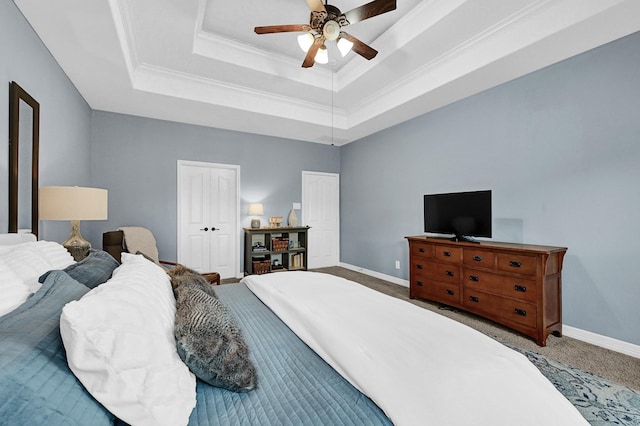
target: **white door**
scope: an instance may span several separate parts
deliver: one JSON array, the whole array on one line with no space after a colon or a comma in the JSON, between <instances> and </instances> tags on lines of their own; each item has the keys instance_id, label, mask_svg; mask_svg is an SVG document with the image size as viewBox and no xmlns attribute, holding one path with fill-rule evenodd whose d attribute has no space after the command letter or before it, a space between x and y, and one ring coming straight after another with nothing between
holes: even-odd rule
<instances>
[{"instance_id":1,"label":"white door","mask_svg":"<svg viewBox=\"0 0 640 426\"><path fill-rule=\"evenodd\" d=\"M239 269L239 166L185 161L178 161L178 243L177 254L178 262L201 272L218 272L223 279L237 276Z\"/></svg>"},{"instance_id":2,"label":"white door","mask_svg":"<svg viewBox=\"0 0 640 426\"><path fill-rule=\"evenodd\" d=\"M303 224L310 226L308 233L308 269L339 265L339 174L302 171L302 214Z\"/></svg>"}]
</instances>

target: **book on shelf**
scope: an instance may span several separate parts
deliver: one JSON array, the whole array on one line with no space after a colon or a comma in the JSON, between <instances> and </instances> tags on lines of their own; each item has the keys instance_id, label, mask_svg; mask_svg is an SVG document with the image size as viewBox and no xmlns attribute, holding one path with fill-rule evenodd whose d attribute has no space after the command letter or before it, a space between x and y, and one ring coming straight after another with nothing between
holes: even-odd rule
<instances>
[{"instance_id":1,"label":"book on shelf","mask_svg":"<svg viewBox=\"0 0 640 426\"><path fill-rule=\"evenodd\" d=\"M291 258L292 268L297 269L299 269L303 267L303 258L301 253L297 253L299 254L292 255Z\"/></svg>"}]
</instances>

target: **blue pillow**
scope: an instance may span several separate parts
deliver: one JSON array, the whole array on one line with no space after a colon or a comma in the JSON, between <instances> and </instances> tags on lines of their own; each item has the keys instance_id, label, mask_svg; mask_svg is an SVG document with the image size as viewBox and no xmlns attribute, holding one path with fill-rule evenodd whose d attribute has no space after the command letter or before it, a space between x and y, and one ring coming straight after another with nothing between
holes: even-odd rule
<instances>
[{"instance_id":1,"label":"blue pillow","mask_svg":"<svg viewBox=\"0 0 640 426\"><path fill-rule=\"evenodd\" d=\"M114 416L110 413L89 394L69 369L59 329L59 320L63 306L67 303L80 298L90 290L61 271L51 271L40 289L13 311L0 318L0 423L4 425L17 424L31 425L40 424L90 425L94 426L113 425Z\"/></svg>"},{"instance_id":2,"label":"blue pillow","mask_svg":"<svg viewBox=\"0 0 640 426\"><path fill-rule=\"evenodd\" d=\"M108 280L111 276L113 272L120 264L109 254L105 251L95 249L91 249L88 256L80 261L63 269L68 275L80 283L90 288L94 288ZM47 276L51 271L40 276L39 281L44 282Z\"/></svg>"}]
</instances>

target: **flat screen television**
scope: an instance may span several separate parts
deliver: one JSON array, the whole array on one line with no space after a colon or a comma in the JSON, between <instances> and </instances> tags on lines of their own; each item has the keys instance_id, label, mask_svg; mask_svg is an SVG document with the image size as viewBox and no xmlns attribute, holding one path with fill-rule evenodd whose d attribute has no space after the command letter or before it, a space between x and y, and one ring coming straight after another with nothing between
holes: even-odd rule
<instances>
[{"instance_id":1,"label":"flat screen television","mask_svg":"<svg viewBox=\"0 0 640 426\"><path fill-rule=\"evenodd\" d=\"M429 233L448 234L454 234L453 241L475 241L473 237L492 237L492 201L491 190L483 190L483 191L431 194L424 195L424 231Z\"/></svg>"}]
</instances>

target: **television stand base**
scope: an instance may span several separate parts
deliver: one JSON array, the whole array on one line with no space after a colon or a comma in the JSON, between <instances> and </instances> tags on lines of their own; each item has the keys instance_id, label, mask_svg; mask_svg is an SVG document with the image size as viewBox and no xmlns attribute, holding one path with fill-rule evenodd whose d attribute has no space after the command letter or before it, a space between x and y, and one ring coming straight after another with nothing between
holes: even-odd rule
<instances>
[{"instance_id":1,"label":"television stand base","mask_svg":"<svg viewBox=\"0 0 640 426\"><path fill-rule=\"evenodd\" d=\"M480 241L470 236L458 235L455 236L451 238L450 237L450 241L457 242L463 242L480 244Z\"/></svg>"}]
</instances>

